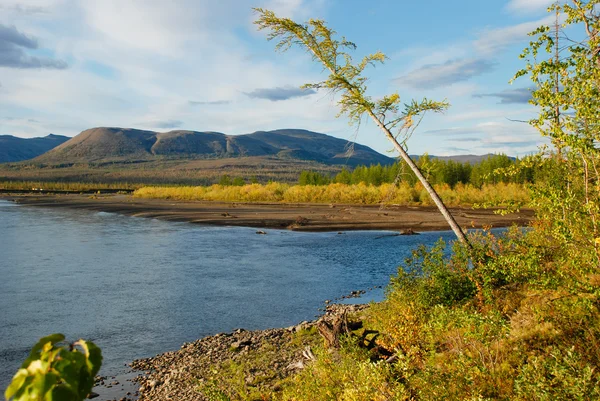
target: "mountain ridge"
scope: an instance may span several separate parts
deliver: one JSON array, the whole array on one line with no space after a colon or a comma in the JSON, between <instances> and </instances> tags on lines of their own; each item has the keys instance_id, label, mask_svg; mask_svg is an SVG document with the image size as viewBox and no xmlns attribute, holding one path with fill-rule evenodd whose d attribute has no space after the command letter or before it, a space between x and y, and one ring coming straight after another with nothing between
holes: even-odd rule
<instances>
[{"instance_id":1,"label":"mountain ridge","mask_svg":"<svg viewBox=\"0 0 600 401\"><path fill-rule=\"evenodd\" d=\"M86 130L42 155L37 157L32 161L40 163L61 163L115 161L124 161L130 159L153 159L159 157L192 158L223 158L253 156L271 156L315 161L326 164L346 164L352 166L363 164L392 164L396 159L385 156L366 146L312 131L296 129L282 129L270 131L257 131L251 134L233 135L210 131L204 132L196 131L176 130L165 132L158 132L129 128L107 127L98 127Z\"/></svg>"},{"instance_id":2,"label":"mountain ridge","mask_svg":"<svg viewBox=\"0 0 600 401\"><path fill-rule=\"evenodd\" d=\"M44 137L28 138L22 138L10 135L0 135L0 163L11 162L17 162L32 159L54 148L71 139L70 137L60 135L50 134Z\"/></svg>"},{"instance_id":3,"label":"mountain ridge","mask_svg":"<svg viewBox=\"0 0 600 401\"><path fill-rule=\"evenodd\" d=\"M366 146L320 133L299 129L281 129L269 131L257 131L249 134L229 135L214 131L200 131L178 130L159 132L130 128L108 127L98 127L85 130L73 137L52 134L42 137L25 139L9 135L0 135L0 163L27 161L44 164L107 163L121 162L125 163L163 158L176 159L218 159L252 157L265 157L286 160L299 160L312 161L329 165L347 165L392 164L396 159L385 156ZM429 156L435 159L474 163L480 162L492 154L470 155ZM421 156L411 155L416 160Z\"/></svg>"}]
</instances>

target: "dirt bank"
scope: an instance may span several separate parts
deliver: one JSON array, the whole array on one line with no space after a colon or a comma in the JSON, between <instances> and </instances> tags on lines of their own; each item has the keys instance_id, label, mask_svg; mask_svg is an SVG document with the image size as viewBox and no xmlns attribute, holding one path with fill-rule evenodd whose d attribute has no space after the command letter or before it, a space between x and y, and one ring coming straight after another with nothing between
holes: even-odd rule
<instances>
[{"instance_id":1,"label":"dirt bank","mask_svg":"<svg viewBox=\"0 0 600 401\"><path fill-rule=\"evenodd\" d=\"M321 204L240 203L195 201L193 202L135 198L129 195L86 195L78 194L60 195L2 194L0 199L11 200L21 205L79 209L117 213L132 216L211 225L285 229L308 231L383 230L396 230L433 231L450 229L436 207L422 206L331 205ZM467 228L480 228L485 226L504 227L514 224L525 225L534 218L534 211L529 209L503 216L494 213L495 209L459 208L450 209L460 225Z\"/></svg>"}]
</instances>

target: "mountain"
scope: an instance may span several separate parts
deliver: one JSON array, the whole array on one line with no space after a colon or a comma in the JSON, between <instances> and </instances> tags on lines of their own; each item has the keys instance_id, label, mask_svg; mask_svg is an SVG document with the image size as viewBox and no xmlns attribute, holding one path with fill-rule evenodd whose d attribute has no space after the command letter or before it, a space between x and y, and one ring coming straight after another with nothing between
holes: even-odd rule
<instances>
[{"instance_id":1,"label":"mountain","mask_svg":"<svg viewBox=\"0 0 600 401\"><path fill-rule=\"evenodd\" d=\"M125 128L114 128L100 127L87 130L37 158L36 162L49 164L58 163L82 163L127 162L168 158L191 159L216 159L261 156L275 157L281 159L293 159L308 160L330 165L343 164L354 166L361 164L393 164L394 159L383 155L366 146L354 143L327 135L300 129L283 129L271 131L261 131L243 135L228 135L217 132L203 132L178 130L167 132L156 132Z\"/></svg>"},{"instance_id":2,"label":"mountain","mask_svg":"<svg viewBox=\"0 0 600 401\"><path fill-rule=\"evenodd\" d=\"M0 163L9 162L13 162L31 159L36 157L44 153L69 140L71 138L64 136L51 134L45 137L31 138L21 138L9 135L0 135Z\"/></svg>"}]
</instances>

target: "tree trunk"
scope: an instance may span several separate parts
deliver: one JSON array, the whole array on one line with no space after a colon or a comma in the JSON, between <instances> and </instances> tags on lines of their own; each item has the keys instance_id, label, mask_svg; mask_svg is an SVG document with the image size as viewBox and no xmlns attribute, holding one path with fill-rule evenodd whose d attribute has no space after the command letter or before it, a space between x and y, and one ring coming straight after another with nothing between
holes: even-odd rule
<instances>
[{"instance_id":1,"label":"tree trunk","mask_svg":"<svg viewBox=\"0 0 600 401\"><path fill-rule=\"evenodd\" d=\"M340 315L336 316L335 317L332 323L324 320L320 322L317 326L317 328L322 337L324 338L327 348L336 348L336 349L340 347L340 336L344 334L349 334L350 332L347 319L346 312L344 312Z\"/></svg>"},{"instance_id":2,"label":"tree trunk","mask_svg":"<svg viewBox=\"0 0 600 401\"><path fill-rule=\"evenodd\" d=\"M420 171L418 167L389 130L383 123L374 113L370 108L367 112L376 124L385 134L417 177L427 191L455 234L459 241L465 244L471 248L472 247L462 230L437 193ZM296 35L312 53L316 59L320 60L326 69L330 71L332 75L340 77L336 70L322 55L315 51L314 47L305 38L300 35ZM345 89L350 92L354 92L357 96L364 100L363 96L346 79L346 84Z\"/></svg>"},{"instance_id":3,"label":"tree trunk","mask_svg":"<svg viewBox=\"0 0 600 401\"><path fill-rule=\"evenodd\" d=\"M375 123L385 134L392 143L395 149L399 152L401 157L408 165L417 177L428 193L452 229L459 241L471 247L471 245L460 227L433 187L430 184L421 172L418 167L389 130L377 117L373 112L369 110L368 113Z\"/></svg>"}]
</instances>

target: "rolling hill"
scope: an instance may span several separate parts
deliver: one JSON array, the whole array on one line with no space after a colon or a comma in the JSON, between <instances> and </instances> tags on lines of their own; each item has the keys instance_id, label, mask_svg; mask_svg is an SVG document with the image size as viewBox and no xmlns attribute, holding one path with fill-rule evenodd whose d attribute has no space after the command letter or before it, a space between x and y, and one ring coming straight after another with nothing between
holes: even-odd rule
<instances>
[{"instance_id":1,"label":"rolling hill","mask_svg":"<svg viewBox=\"0 0 600 401\"><path fill-rule=\"evenodd\" d=\"M223 175L267 182L271 180L286 182L296 182L300 171L309 170L329 175L337 174L344 166L351 168L358 165L391 164L396 160L383 155L366 146L323 134L297 129L283 129L271 131L260 131L244 135L228 135L217 132L178 131L158 132L126 128L100 128L87 129L73 138L51 135L44 138L24 139L0 135L0 168L0 181L57 182L75 182L120 184L164 184L205 185L218 182ZM488 156L446 156L441 159L476 162Z\"/></svg>"},{"instance_id":2,"label":"rolling hill","mask_svg":"<svg viewBox=\"0 0 600 401\"><path fill-rule=\"evenodd\" d=\"M393 163L394 159L383 155L366 146L354 143L327 135L299 129L285 129L270 131L261 131L243 135L228 135L217 132L182 131L158 132L140 130L128 128L111 128L101 127L87 130L35 159L35 163L52 164L121 162L146 161L165 159L219 159L249 157L266 157L282 159L295 159L331 165L388 164Z\"/></svg>"},{"instance_id":3,"label":"rolling hill","mask_svg":"<svg viewBox=\"0 0 600 401\"><path fill-rule=\"evenodd\" d=\"M34 158L69 140L71 138L64 136L51 134L45 137L33 138L21 138L9 135L0 135L0 163L11 162L17 162Z\"/></svg>"}]
</instances>

